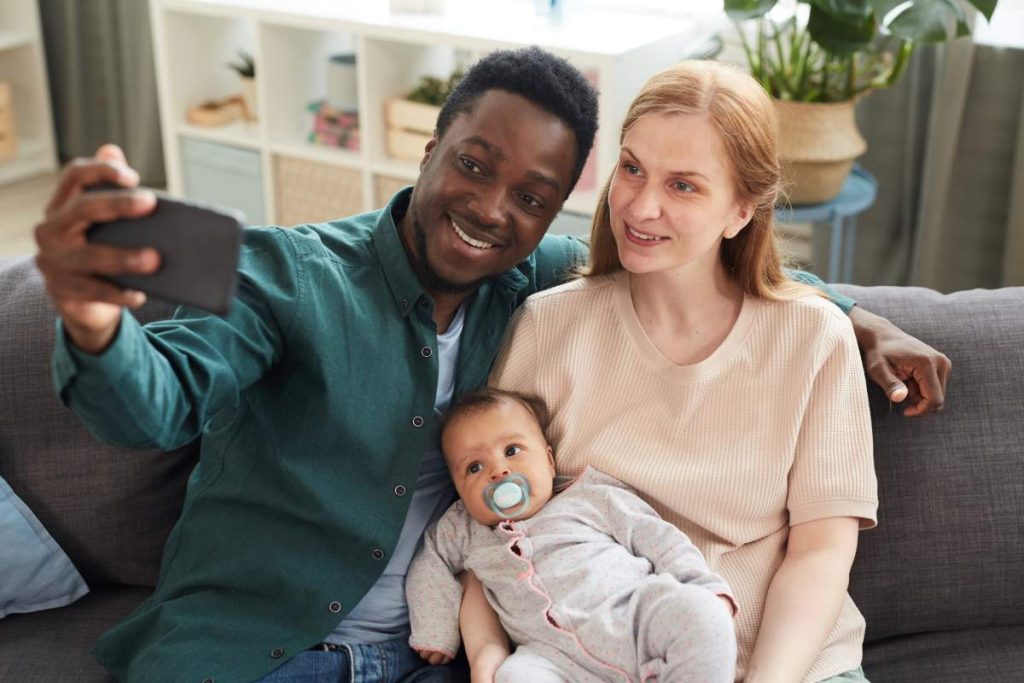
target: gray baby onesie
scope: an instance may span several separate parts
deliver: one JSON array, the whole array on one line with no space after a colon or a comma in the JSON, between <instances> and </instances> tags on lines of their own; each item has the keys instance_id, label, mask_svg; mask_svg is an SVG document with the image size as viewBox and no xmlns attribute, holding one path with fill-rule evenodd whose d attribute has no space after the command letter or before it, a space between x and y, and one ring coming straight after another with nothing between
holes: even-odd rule
<instances>
[{"instance_id":1,"label":"gray baby onesie","mask_svg":"<svg viewBox=\"0 0 1024 683\"><path fill-rule=\"evenodd\" d=\"M412 631L409 645L454 655L460 644L458 617L463 589L455 577L464 570L472 570L482 582L487 597L517 648L498 671L496 682L684 681L698 683L732 683L736 657L735 632L731 616L717 595L733 596L723 578L711 573L701 553L683 533L666 521L622 482L590 467L531 518L489 527L473 520L458 500L425 535L424 545L410 567L406 586Z\"/></svg>"}]
</instances>

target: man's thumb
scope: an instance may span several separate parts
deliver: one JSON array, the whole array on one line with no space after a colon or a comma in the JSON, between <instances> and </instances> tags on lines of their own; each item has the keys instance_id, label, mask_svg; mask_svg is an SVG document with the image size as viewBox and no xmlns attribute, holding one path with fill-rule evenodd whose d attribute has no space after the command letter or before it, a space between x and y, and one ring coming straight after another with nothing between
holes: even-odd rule
<instances>
[{"instance_id":1,"label":"man's thumb","mask_svg":"<svg viewBox=\"0 0 1024 683\"><path fill-rule=\"evenodd\" d=\"M898 403L903 401L907 398L909 391L906 385L895 373L886 359L880 358L877 362L872 364L870 375L875 383L883 389L891 402Z\"/></svg>"}]
</instances>

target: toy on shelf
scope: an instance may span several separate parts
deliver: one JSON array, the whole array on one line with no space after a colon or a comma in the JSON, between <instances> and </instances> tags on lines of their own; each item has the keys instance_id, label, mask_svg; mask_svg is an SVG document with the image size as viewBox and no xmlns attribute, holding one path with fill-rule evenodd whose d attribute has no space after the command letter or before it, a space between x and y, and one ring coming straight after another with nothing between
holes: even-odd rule
<instances>
[{"instance_id":1,"label":"toy on shelf","mask_svg":"<svg viewBox=\"0 0 1024 683\"><path fill-rule=\"evenodd\" d=\"M339 109L322 100L318 100L309 104L306 109L314 115L311 130L308 136L309 142L324 146L342 148L357 152L360 148L359 125L358 113L352 111Z\"/></svg>"}]
</instances>

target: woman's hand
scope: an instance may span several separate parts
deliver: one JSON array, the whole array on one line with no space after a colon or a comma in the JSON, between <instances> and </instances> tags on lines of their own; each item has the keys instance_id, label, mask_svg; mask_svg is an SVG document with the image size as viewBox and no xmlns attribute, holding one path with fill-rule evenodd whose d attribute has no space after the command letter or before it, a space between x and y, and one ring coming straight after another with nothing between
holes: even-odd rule
<instances>
[{"instance_id":1,"label":"woman's hand","mask_svg":"<svg viewBox=\"0 0 1024 683\"><path fill-rule=\"evenodd\" d=\"M452 657L438 651L418 648L413 648L419 655L422 659L435 666L442 665L450 663L453 659Z\"/></svg>"}]
</instances>

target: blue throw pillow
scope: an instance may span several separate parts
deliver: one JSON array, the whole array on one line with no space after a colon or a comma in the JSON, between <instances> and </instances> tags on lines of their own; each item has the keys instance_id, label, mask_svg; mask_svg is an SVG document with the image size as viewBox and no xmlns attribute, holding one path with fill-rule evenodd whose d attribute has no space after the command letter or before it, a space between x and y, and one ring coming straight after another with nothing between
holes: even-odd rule
<instances>
[{"instance_id":1,"label":"blue throw pillow","mask_svg":"<svg viewBox=\"0 0 1024 683\"><path fill-rule=\"evenodd\" d=\"M0 550L0 619L12 613L23 613L58 607L72 603L87 593L89 589L71 561L29 509L4 480L0 478Z\"/></svg>"}]
</instances>

